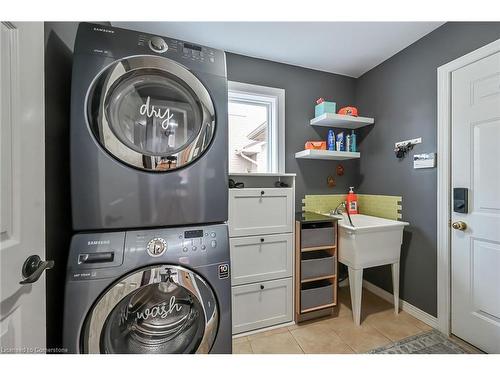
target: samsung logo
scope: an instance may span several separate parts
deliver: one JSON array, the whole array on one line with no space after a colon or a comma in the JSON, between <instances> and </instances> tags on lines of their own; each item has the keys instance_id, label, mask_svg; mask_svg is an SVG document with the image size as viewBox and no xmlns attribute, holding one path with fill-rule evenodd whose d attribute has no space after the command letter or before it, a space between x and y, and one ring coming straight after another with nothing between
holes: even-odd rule
<instances>
[{"instance_id":1,"label":"samsung logo","mask_svg":"<svg viewBox=\"0 0 500 375\"><path fill-rule=\"evenodd\" d=\"M113 33L116 31L112 30L101 28L94 27L93 30L96 31L108 33L114 34Z\"/></svg>"},{"instance_id":2,"label":"samsung logo","mask_svg":"<svg viewBox=\"0 0 500 375\"><path fill-rule=\"evenodd\" d=\"M110 240L91 240L93 241L88 241L88 246L97 245L108 245L110 244Z\"/></svg>"}]
</instances>

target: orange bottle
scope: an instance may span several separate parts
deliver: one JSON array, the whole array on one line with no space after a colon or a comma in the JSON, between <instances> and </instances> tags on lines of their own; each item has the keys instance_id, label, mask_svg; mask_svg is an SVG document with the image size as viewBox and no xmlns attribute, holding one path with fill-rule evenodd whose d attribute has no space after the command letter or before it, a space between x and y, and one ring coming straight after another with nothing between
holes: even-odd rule
<instances>
[{"instance_id":1,"label":"orange bottle","mask_svg":"<svg viewBox=\"0 0 500 375\"><path fill-rule=\"evenodd\" d=\"M350 190L347 196L347 209L349 213L349 214L353 215L354 214L358 214L358 209L357 196L353 191L353 187L350 187Z\"/></svg>"}]
</instances>

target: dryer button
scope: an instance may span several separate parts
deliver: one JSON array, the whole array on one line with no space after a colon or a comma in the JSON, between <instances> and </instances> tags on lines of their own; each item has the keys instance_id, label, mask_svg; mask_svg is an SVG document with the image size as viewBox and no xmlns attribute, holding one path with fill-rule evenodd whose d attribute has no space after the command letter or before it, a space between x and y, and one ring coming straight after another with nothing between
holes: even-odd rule
<instances>
[{"instance_id":1,"label":"dryer button","mask_svg":"<svg viewBox=\"0 0 500 375\"><path fill-rule=\"evenodd\" d=\"M151 49L152 50L156 52L162 53L167 51L168 50L168 46L167 44L162 38L158 37L154 36L156 37L152 37L149 41L149 45Z\"/></svg>"}]
</instances>

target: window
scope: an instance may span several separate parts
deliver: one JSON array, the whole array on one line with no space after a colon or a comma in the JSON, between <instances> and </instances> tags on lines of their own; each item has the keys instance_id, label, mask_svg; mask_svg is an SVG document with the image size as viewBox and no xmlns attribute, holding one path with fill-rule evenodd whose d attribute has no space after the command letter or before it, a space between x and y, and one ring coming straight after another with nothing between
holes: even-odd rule
<instances>
[{"instance_id":1,"label":"window","mask_svg":"<svg viewBox=\"0 0 500 375\"><path fill-rule=\"evenodd\" d=\"M281 89L235 82L229 82L228 102L229 124L229 173L284 173L284 111L285 91Z\"/></svg>"}]
</instances>

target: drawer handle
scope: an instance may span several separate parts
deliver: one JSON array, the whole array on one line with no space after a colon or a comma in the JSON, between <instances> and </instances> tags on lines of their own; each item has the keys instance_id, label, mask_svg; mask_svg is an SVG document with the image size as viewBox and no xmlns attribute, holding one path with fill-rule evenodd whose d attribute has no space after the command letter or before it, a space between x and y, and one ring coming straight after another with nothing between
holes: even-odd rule
<instances>
[{"instance_id":1,"label":"drawer handle","mask_svg":"<svg viewBox=\"0 0 500 375\"><path fill-rule=\"evenodd\" d=\"M260 285L260 289L263 290L264 289L264 285Z\"/></svg>"},{"instance_id":2,"label":"drawer handle","mask_svg":"<svg viewBox=\"0 0 500 375\"><path fill-rule=\"evenodd\" d=\"M260 194L263 195L265 194L265 191L262 190Z\"/></svg>"},{"instance_id":3,"label":"drawer handle","mask_svg":"<svg viewBox=\"0 0 500 375\"><path fill-rule=\"evenodd\" d=\"M264 242L264 238L261 238L260 241L261 243Z\"/></svg>"}]
</instances>

